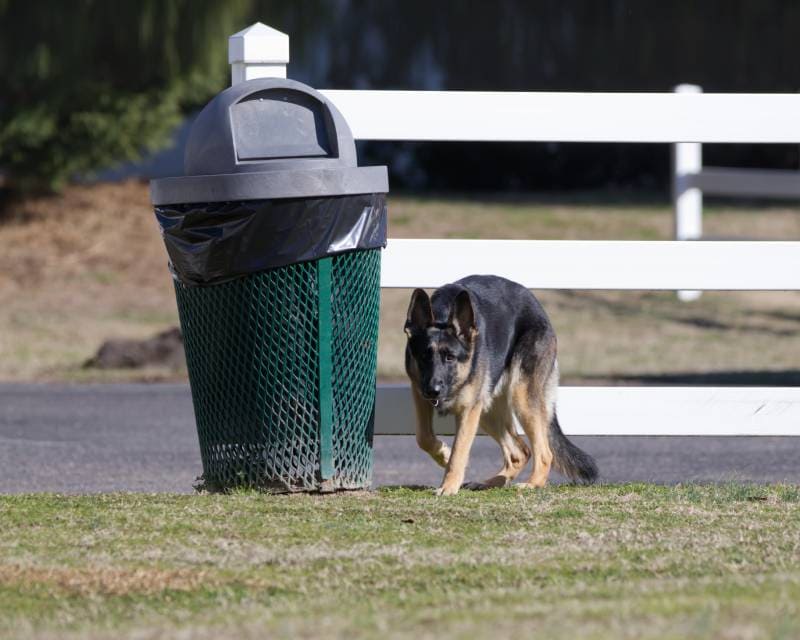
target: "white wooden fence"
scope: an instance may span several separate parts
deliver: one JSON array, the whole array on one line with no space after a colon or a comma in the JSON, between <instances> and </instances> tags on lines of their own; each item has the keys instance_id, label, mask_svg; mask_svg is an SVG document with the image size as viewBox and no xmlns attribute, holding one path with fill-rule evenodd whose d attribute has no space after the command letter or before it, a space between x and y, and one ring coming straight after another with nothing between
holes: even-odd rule
<instances>
[{"instance_id":1,"label":"white wooden fence","mask_svg":"<svg viewBox=\"0 0 800 640\"><path fill-rule=\"evenodd\" d=\"M703 195L772 198L787 198L800 199L800 171L784 171L773 169L737 169L725 167L703 167L703 145L699 142L678 142L672 146L672 205L675 222L675 240L700 240L703 236ZM681 84L674 88L677 93L702 93L702 88L692 84ZM700 291L678 291L678 298L686 302L700 298Z\"/></svg>"},{"instance_id":2,"label":"white wooden fence","mask_svg":"<svg viewBox=\"0 0 800 640\"><path fill-rule=\"evenodd\" d=\"M762 143L783 142L800 143L800 94L454 92L432 91L350 91L322 91L342 113L358 140L641 142L684 143L721 142ZM535 289L561 288L580 289L800 290L800 242L672 242L453 240L391 240L383 255L382 287L435 287L472 273L496 273ZM609 435L800 435L800 388L624 387L561 387L558 407L567 434ZM235 82L266 76L285 77L289 37L259 23L231 37L230 58ZM413 434L413 410L407 385L379 386L376 413L376 434ZM453 420L439 420L437 431L452 434Z\"/></svg>"},{"instance_id":3,"label":"white wooden fence","mask_svg":"<svg viewBox=\"0 0 800 640\"><path fill-rule=\"evenodd\" d=\"M675 240L694 240L702 238L702 194L740 197L754 197L778 199L800 199L800 170L749 169L703 166L702 155L702 144L698 142L679 142L674 145L673 156L673 197L675 220ZM702 94L700 86L683 84L674 88L677 93ZM791 142L791 140L779 140L776 142Z\"/></svg>"},{"instance_id":4,"label":"white wooden fence","mask_svg":"<svg viewBox=\"0 0 800 640\"><path fill-rule=\"evenodd\" d=\"M698 142L679 142L673 145L672 161L672 190L675 240L700 240L703 236L703 194L723 196L800 199L800 171L726 168L722 167L704 167L702 159L702 144ZM675 88L675 92L694 94L703 93L698 85L681 84ZM688 301L699 299L701 291L678 291L679 300Z\"/></svg>"}]
</instances>

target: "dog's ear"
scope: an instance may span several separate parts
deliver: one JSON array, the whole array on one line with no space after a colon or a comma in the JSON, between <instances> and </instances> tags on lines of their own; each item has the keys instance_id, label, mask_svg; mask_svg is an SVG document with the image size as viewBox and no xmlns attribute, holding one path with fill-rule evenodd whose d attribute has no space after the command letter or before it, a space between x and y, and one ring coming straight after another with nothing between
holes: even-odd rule
<instances>
[{"instance_id":1,"label":"dog's ear","mask_svg":"<svg viewBox=\"0 0 800 640\"><path fill-rule=\"evenodd\" d=\"M427 293L422 289L417 289L413 292L407 314L407 318L404 329L407 335L411 335L414 331L423 331L428 327L433 324L433 314L430 299Z\"/></svg>"},{"instance_id":2,"label":"dog's ear","mask_svg":"<svg viewBox=\"0 0 800 640\"><path fill-rule=\"evenodd\" d=\"M453 326L457 336L469 344L478 333L475 321L475 316L469 293L463 289L456 297L451 307L450 316L448 323Z\"/></svg>"}]
</instances>

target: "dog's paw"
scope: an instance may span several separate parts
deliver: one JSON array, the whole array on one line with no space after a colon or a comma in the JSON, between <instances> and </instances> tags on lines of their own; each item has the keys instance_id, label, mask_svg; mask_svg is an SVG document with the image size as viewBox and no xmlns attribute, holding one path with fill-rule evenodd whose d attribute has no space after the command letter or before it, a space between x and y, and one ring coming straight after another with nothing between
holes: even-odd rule
<instances>
[{"instance_id":1,"label":"dog's paw","mask_svg":"<svg viewBox=\"0 0 800 640\"><path fill-rule=\"evenodd\" d=\"M430 455L438 465L442 467L446 467L449 461L451 453L450 447L446 443L441 443L441 446L439 450L431 454Z\"/></svg>"},{"instance_id":2,"label":"dog's paw","mask_svg":"<svg viewBox=\"0 0 800 640\"><path fill-rule=\"evenodd\" d=\"M449 496L457 494L459 488L456 485L455 487L447 485L443 485L434 491L434 492L437 497L442 496Z\"/></svg>"},{"instance_id":3,"label":"dog's paw","mask_svg":"<svg viewBox=\"0 0 800 640\"><path fill-rule=\"evenodd\" d=\"M545 483L538 484L538 483L523 482L513 485L517 490L521 491L537 489L542 489L545 485Z\"/></svg>"}]
</instances>

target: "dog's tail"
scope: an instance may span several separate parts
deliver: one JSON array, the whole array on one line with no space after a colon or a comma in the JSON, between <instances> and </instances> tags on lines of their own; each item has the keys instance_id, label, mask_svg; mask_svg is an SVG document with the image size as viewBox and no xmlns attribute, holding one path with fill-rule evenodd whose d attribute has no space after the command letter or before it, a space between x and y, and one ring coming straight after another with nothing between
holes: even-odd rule
<instances>
[{"instance_id":1,"label":"dog's tail","mask_svg":"<svg viewBox=\"0 0 800 640\"><path fill-rule=\"evenodd\" d=\"M565 436L561 430L555 410L549 428L549 440L554 459L553 464L557 470L575 482L583 484L590 484L596 481L599 473L595 460L588 454L576 446Z\"/></svg>"}]
</instances>

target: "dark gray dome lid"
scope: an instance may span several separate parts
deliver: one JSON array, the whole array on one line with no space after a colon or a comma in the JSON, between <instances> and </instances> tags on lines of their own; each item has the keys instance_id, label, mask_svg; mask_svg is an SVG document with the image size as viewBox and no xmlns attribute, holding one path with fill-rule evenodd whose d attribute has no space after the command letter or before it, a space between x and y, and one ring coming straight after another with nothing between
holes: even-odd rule
<instances>
[{"instance_id":1,"label":"dark gray dome lid","mask_svg":"<svg viewBox=\"0 0 800 640\"><path fill-rule=\"evenodd\" d=\"M389 192L386 167L357 167L355 143L348 125L334 105L320 93L301 83L287 79L263 78L237 84L220 93L207 104L192 125L186 147L184 161L185 176L150 181L153 204L327 196Z\"/></svg>"}]
</instances>

